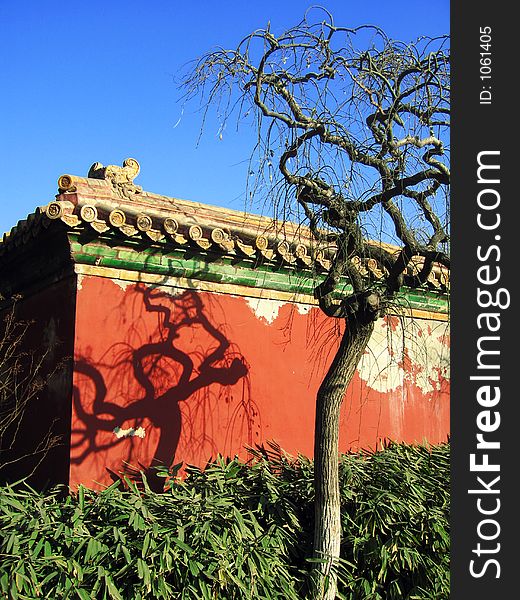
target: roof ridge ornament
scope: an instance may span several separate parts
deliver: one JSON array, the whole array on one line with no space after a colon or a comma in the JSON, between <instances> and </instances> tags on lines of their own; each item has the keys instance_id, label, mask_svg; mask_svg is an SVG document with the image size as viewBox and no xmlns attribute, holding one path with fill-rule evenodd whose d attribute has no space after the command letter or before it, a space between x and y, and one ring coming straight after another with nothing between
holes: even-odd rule
<instances>
[{"instance_id":1,"label":"roof ridge ornament","mask_svg":"<svg viewBox=\"0 0 520 600\"><path fill-rule=\"evenodd\" d=\"M122 197L130 199L132 194L137 194L142 192L142 187L134 184L133 181L140 171L140 166L137 160L133 158L128 158L123 161L123 166L111 165L104 166L98 162L93 163L89 170L87 178L107 180L111 182L116 192Z\"/></svg>"},{"instance_id":2,"label":"roof ridge ornament","mask_svg":"<svg viewBox=\"0 0 520 600\"><path fill-rule=\"evenodd\" d=\"M133 183L133 179L139 174L140 168L138 161L132 158L128 158L123 161L123 166L110 165L104 166L100 162L95 162L90 168L87 177L97 179L107 179L119 184L128 183Z\"/></svg>"},{"instance_id":3,"label":"roof ridge ornament","mask_svg":"<svg viewBox=\"0 0 520 600\"><path fill-rule=\"evenodd\" d=\"M133 158L128 158L123 161L123 166L111 165L103 166L100 162L95 162L89 169L87 177L89 179L103 180L112 184L113 191L122 199L132 200L134 195L142 193L142 187L135 185L133 181L140 171L140 166L137 160ZM64 174L58 180L58 190L59 194L77 192L79 183L86 182L85 178Z\"/></svg>"}]
</instances>

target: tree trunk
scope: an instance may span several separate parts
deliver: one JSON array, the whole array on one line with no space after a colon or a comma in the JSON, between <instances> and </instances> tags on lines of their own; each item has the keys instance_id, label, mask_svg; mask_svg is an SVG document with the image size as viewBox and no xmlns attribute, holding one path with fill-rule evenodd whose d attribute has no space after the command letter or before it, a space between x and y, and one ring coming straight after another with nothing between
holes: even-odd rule
<instances>
[{"instance_id":1,"label":"tree trunk","mask_svg":"<svg viewBox=\"0 0 520 600\"><path fill-rule=\"evenodd\" d=\"M317 393L315 432L314 468L315 504L314 557L321 560L314 569L315 584L314 593L314 600L335 600L337 586L336 567L340 552L341 532L339 474L339 422L340 408L348 386L371 337L377 315L364 307L359 311L346 317L346 327L340 345L331 365Z\"/></svg>"}]
</instances>

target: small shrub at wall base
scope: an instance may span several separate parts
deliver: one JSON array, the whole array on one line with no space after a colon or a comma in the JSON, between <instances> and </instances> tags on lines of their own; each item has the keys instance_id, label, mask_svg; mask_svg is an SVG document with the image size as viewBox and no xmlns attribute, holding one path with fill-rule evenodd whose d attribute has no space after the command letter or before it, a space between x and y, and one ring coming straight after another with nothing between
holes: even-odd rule
<instances>
[{"instance_id":1,"label":"small shrub at wall base","mask_svg":"<svg viewBox=\"0 0 520 600\"><path fill-rule=\"evenodd\" d=\"M58 489L44 495L22 485L0 488L0 597L5 599L66 598L85 600L154 598L206 600L262 599L301 600L307 597L311 567L313 503L313 464L308 459L287 457L275 444L253 451L250 462L218 458L203 470L189 466L183 482L165 472L167 491L160 495L132 482L117 482L100 493L82 487L71 496ZM343 539L339 565L339 598L351 600L441 600L449 598L449 443L431 447L389 443L383 450L342 455L341 463Z\"/></svg>"}]
</instances>

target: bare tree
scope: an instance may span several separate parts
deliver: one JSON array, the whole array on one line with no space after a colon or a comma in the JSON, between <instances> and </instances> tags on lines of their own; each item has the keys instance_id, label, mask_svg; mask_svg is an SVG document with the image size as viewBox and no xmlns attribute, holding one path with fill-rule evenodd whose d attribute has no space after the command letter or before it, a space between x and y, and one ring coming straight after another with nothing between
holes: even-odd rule
<instances>
[{"instance_id":1,"label":"bare tree","mask_svg":"<svg viewBox=\"0 0 520 600\"><path fill-rule=\"evenodd\" d=\"M61 443L61 438L54 430L54 421L50 426L37 440L27 439L21 431L24 419L29 408L39 396L54 375L59 374L64 368L64 361L57 364L50 370L45 365L48 351L37 352L29 347L30 329L34 322L19 319L16 310L17 303L21 300L21 296L14 296L11 300L11 306L7 305L0 323L0 481L4 480L9 471L8 479L31 478L51 450Z\"/></svg>"},{"instance_id":2,"label":"bare tree","mask_svg":"<svg viewBox=\"0 0 520 600\"><path fill-rule=\"evenodd\" d=\"M317 395L315 435L315 522L314 549L316 557L325 557L318 570L315 598L335 598L337 586L333 566L339 556L341 535L338 472L339 413L346 389L366 348L377 319L384 315L403 287L414 288L426 284L434 268L449 267L448 230L450 76L448 38L421 38L407 44L390 40L381 29L373 26L350 28L336 26L330 13L320 8L321 21L312 21L309 11L301 23L278 36L269 27L252 32L233 50L216 49L194 63L184 81L187 99L201 96L205 122L207 109L215 106L223 128L231 116L239 123L252 117L259 136L253 155L259 158L255 191L267 183L268 199L284 217L299 218L308 225L320 247L333 249L331 264L323 280L315 286L315 296L326 315L345 321L341 342ZM379 277L360 271L360 262L376 263ZM274 177L275 163L280 174Z\"/></svg>"}]
</instances>

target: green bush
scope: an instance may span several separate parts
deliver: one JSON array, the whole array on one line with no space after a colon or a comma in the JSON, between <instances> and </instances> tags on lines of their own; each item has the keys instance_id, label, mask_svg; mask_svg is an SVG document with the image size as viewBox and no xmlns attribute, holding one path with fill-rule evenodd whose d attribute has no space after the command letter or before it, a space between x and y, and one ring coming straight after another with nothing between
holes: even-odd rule
<instances>
[{"instance_id":1,"label":"green bush","mask_svg":"<svg viewBox=\"0 0 520 600\"><path fill-rule=\"evenodd\" d=\"M301 599L306 597L312 542L312 462L302 457L293 460L274 447L253 452L251 462L218 459L202 470L189 466L184 482L170 478L167 492L160 495L132 484L117 483L98 493L82 487L74 497L59 490L43 495L23 487L0 488L0 595L10 599L46 598L119 599L161 598L202 600L265 599ZM338 569L342 599L448 599L449 579L449 446L426 447L391 444L380 452L343 455L341 461L343 536L342 557Z\"/></svg>"},{"instance_id":2,"label":"green bush","mask_svg":"<svg viewBox=\"0 0 520 600\"><path fill-rule=\"evenodd\" d=\"M339 567L344 585L343 593L347 599L386 600L417 599L443 600L449 597L449 551L450 547L449 528L449 445L430 447L391 444L386 450L369 455L365 461L362 454L346 456L342 463L342 521L343 528L342 557L347 562Z\"/></svg>"}]
</instances>

